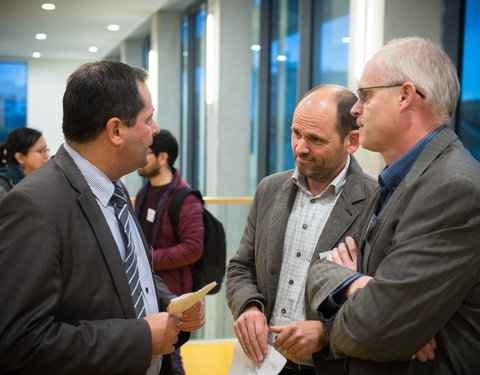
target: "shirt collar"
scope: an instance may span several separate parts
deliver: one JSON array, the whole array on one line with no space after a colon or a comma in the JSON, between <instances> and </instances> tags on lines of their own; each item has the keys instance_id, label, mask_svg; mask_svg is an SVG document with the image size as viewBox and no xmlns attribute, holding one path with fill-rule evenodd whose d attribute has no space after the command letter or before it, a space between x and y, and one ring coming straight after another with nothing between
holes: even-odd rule
<instances>
[{"instance_id":1,"label":"shirt collar","mask_svg":"<svg viewBox=\"0 0 480 375\"><path fill-rule=\"evenodd\" d=\"M386 198L388 192L393 193L393 192L403 180L408 173L415 162L428 144L446 125L442 125L427 135L406 153L389 166L386 166L380 174L378 180L380 187L384 192Z\"/></svg>"},{"instance_id":2,"label":"shirt collar","mask_svg":"<svg viewBox=\"0 0 480 375\"><path fill-rule=\"evenodd\" d=\"M70 155L88 184L92 192L100 203L106 208L114 191L114 185L110 179L101 171L99 169L78 153L65 142L63 145L68 154Z\"/></svg>"},{"instance_id":3,"label":"shirt collar","mask_svg":"<svg viewBox=\"0 0 480 375\"><path fill-rule=\"evenodd\" d=\"M317 197L323 196L327 195L330 190L334 195L338 195L343 189L346 183L346 174L350 164L350 155L348 155L346 164L342 170L335 178ZM308 190L305 177L299 173L296 167L295 170L291 178L296 185L306 193L311 196L312 196L311 192Z\"/></svg>"}]
</instances>

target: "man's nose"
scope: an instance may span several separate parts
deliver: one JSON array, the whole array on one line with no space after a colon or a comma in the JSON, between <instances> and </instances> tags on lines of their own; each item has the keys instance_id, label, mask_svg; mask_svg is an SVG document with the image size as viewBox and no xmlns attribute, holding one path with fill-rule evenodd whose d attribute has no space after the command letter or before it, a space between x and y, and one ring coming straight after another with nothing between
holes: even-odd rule
<instances>
[{"instance_id":1,"label":"man's nose","mask_svg":"<svg viewBox=\"0 0 480 375\"><path fill-rule=\"evenodd\" d=\"M350 112L354 117L358 117L362 111L363 110L363 106L360 100L358 98L356 102L353 106L350 111Z\"/></svg>"},{"instance_id":2,"label":"man's nose","mask_svg":"<svg viewBox=\"0 0 480 375\"><path fill-rule=\"evenodd\" d=\"M301 138L297 143L295 148L295 152L298 154L304 154L309 152L309 150L307 144L303 138Z\"/></svg>"},{"instance_id":3,"label":"man's nose","mask_svg":"<svg viewBox=\"0 0 480 375\"><path fill-rule=\"evenodd\" d=\"M152 124L151 128L152 132L152 135L155 135L159 133L160 129L158 125L155 120L152 119Z\"/></svg>"}]
</instances>

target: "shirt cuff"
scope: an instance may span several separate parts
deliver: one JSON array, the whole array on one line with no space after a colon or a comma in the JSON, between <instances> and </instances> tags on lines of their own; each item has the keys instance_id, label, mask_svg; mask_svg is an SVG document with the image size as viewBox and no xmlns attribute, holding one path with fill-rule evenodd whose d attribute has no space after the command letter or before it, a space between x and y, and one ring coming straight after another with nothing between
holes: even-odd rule
<instances>
[{"instance_id":1,"label":"shirt cuff","mask_svg":"<svg viewBox=\"0 0 480 375\"><path fill-rule=\"evenodd\" d=\"M328 319L335 315L342 306L344 302L340 296L346 287L347 287L355 280L360 277L365 275L360 274L356 274L348 279L344 282L328 296L328 298L319 306L318 311L322 314L324 318Z\"/></svg>"}]
</instances>

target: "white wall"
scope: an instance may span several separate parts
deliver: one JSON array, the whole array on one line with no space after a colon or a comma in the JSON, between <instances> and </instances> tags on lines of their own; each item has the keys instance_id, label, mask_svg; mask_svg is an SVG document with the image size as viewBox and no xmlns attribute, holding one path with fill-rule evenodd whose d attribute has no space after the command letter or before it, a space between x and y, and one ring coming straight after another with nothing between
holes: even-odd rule
<instances>
[{"instance_id":1,"label":"white wall","mask_svg":"<svg viewBox=\"0 0 480 375\"><path fill-rule=\"evenodd\" d=\"M45 138L51 154L55 154L58 148L64 141L62 130L62 121L63 115L62 100L68 78L84 61L68 61L39 59L28 61L27 86L27 126L40 130Z\"/></svg>"}]
</instances>

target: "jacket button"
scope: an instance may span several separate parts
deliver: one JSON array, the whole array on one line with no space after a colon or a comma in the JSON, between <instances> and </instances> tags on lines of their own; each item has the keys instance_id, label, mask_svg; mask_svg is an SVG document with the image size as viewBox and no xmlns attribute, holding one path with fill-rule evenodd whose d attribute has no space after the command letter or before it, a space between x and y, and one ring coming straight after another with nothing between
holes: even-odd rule
<instances>
[{"instance_id":1,"label":"jacket button","mask_svg":"<svg viewBox=\"0 0 480 375\"><path fill-rule=\"evenodd\" d=\"M289 284L292 285L293 285L294 281L293 280L289 280Z\"/></svg>"},{"instance_id":2,"label":"jacket button","mask_svg":"<svg viewBox=\"0 0 480 375\"><path fill-rule=\"evenodd\" d=\"M285 314L286 313L286 309L284 307L281 311L282 314Z\"/></svg>"},{"instance_id":3,"label":"jacket button","mask_svg":"<svg viewBox=\"0 0 480 375\"><path fill-rule=\"evenodd\" d=\"M300 251L299 253L298 251L296 255L298 256L296 257L298 257L302 256L301 255Z\"/></svg>"},{"instance_id":4,"label":"jacket button","mask_svg":"<svg viewBox=\"0 0 480 375\"><path fill-rule=\"evenodd\" d=\"M303 224L302 228L305 229L307 229L308 225L307 227L307 224Z\"/></svg>"}]
</instances>

